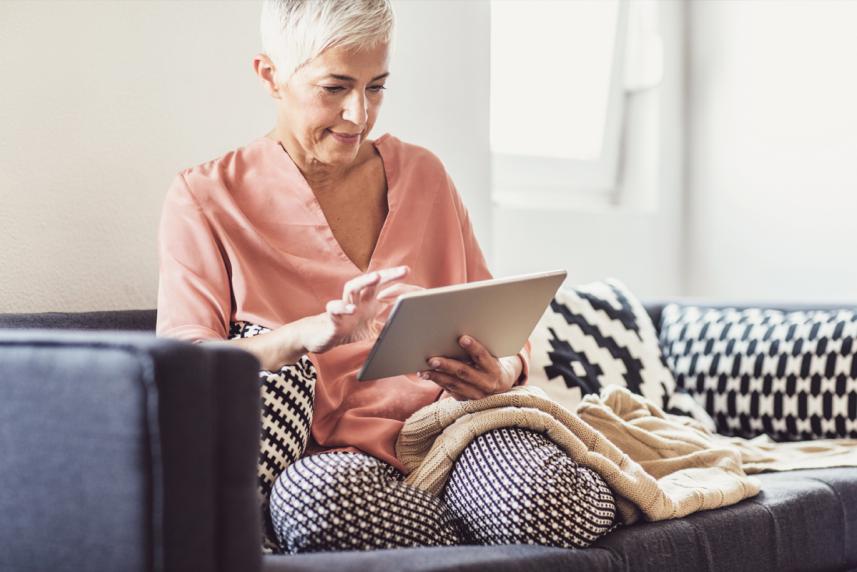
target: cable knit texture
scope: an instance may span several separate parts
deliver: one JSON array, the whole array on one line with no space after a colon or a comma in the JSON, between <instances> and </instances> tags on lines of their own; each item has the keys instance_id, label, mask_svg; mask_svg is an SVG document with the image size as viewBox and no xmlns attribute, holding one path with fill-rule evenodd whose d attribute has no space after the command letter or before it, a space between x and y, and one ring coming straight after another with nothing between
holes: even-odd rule
<instances>
[{"instance_id":1,"label":"cable knit texture","mask_svg":"<svg viewBox=\"0 0 857 572\"><path fill-rule=\"evenodd\" d=\"M614 492L621 521L628 525L642 519L653 521L682 517L695 512L732 505L759 492L761 484L747 472L835 466L857 466L857 440L815 441L810 444L764 443L715 435L694 419L667 414L651 402L619 386L604 387L600 395L587 395L574 413L553 402L536 386L522 386L505 393L473 401L442 400L420 409L406 421L396 444L397 456L408 471L407 483L436 494L443 490L453 465L465 447L479 435L500 427L522 427L544 434L562 448L572 460L599 473Z\"/></svg>"}]
</instances>

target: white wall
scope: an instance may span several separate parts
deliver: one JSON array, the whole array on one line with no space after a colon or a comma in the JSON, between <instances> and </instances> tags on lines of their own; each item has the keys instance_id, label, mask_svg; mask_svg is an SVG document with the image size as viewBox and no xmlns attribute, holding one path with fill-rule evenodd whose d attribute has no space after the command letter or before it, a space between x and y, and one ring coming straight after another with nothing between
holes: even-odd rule
<instances>
[{"instance_id":1,"label":"white wall","mask_svg":"<svg viewBox=\"0 0 857 572\"><path fill-rule=\"evenodd\" d=\"M580 204L524 205L497 204L494 208L493 229L496 273L503 275L559 268L568 270L565 287L610 277L618 278L639 297L649 299L681 295L683 286L679 264L682 257L683 169L683 8L681 3L659 2L659 28L663 38L665 55L663 83L656 90L634 95L630 101L628 133L620 205L593 207ZM537 87L546 85L544 78L533 78Z\"/></svg>"},{"instance_id":2,"label":"white wall","mask_svg":"<svg viewBox=\"0 0 857 572\"><path fill-rule=\"evenodd\" d=\"M162 200L172 176L180 169L208 160L266 133L274 125L273 105L252 72L251 58L259 50L257 1L38 2L0 1L0 280L0 312L67 311L155 307L157 286L156 232ZM487 126L489 9L487 2L423 2L402 0L394 3L400 28L384 108L372 136L388 131L405 140L428 147L444 161L472 213L477 233L490 257L489 176Z\"/></svg>"},{"instance_id":3,"label":"white wall","mask_svg":"<svg viewBox=\"0 0 857 572\"><path fill-rule=\"evenodd\" d=\"M798 1L689 2L689 161L688 295L726 299L857 301L857 113L857 2Z\"/></svg>"},{"instance_id":4,"label":"white wall","mask_svg":"<svg viewBox=\"0 0 857 572\"><path fill-rule=\"evenodd\" d=\"M857 77L852 71L857 57L857 3L822 1L689 2L687 8L687 205L681 179L684 122L681 97L666 97L659 104L661 170L653 199L621 209L550 209L491 207L490 200L488 133L489 6L485 0L463 2L398 0L395 4L400 28L385 105L373 136L387 131L431 149L445 161L473 216L478 234L496 276L563 266L569 270L567 285L616 275L641 297L684 295L732 299L857 300L853 223L857 209ZM175 171L214 157L268 131L273 122L273 107L252 72L250 61L257 48L257 1L35 2L6 0L0 5L0 311L84 310L155 307L157 279L156 232L162 197ZM668 37L667 82L682 82L680 38ZM664 2L673 25L681 33L681 4Z\"/></svg>"}]
</instances>

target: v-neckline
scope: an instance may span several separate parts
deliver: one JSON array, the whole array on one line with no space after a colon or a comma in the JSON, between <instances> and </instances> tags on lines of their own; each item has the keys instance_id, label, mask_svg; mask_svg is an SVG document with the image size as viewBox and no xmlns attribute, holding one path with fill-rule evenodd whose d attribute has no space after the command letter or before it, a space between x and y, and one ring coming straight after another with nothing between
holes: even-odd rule
<instances>
[{"instance_id":1,"label":"v-neckline","mask_svg":"<svg viewBox=\"0 0 857 572\"><path fill-rule=\"evenodd\" d=\"M379 256L379 252L385 243L384 239L398 206L398 195L394 192L395 186L394 175L390 158L384 154L383 147L390 133L386 133L370 142L377 151L382 163L386 187L386 196L388 211L377 238L366 270L361 269L345 252L342 246L334 234L325 214L315 194L303 174L294 162L280 141L276 141L265 136L261 137L274 145L281 154L290 169L300 182L301 191L304 195L304 205L313 215L320 225L326 241L330 244L337 255L358 275L368 273L378 268L377 263Z\"/></svg>"}]
</instances>

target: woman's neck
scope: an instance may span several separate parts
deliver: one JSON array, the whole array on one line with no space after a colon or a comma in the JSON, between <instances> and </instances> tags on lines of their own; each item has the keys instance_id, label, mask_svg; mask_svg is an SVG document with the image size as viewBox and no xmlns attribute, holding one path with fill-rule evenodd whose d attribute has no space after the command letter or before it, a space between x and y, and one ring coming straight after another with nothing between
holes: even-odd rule
<instances>
[{"instance_id":1,"label":"woman's neck","mask_svg":"<svg viewBox=\"0 0 857 572\"><path fill-rule=\"evenodd\" d=\"M332 165L324 163L307 154L296 140L286 134L281 134L275 127L265 136L271 139L277 141L281 144L313 190L318 191L334 188L339 185L345 180L355 167L359 166L365 159L369 141L364 141L353 162L346 165Z\"/></svg>"}]
</instances>

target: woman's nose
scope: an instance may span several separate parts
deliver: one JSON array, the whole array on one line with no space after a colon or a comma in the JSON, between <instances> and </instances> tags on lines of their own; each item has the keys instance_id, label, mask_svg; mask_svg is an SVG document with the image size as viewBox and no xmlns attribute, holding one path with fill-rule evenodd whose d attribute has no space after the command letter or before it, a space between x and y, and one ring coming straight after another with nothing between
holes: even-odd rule
<instances>
[{"instance_id":1,"label":"woman's nose","mask_svg":"<svg viewBox=\"0 0 857 572\"><path fill-rule=\"evenodd\" d=\"M346 120L360 126L364 125L368 118L368 106L366 101L365 94L355 89L347 100L342 116Z\"/></svg>"}]
</instances>

